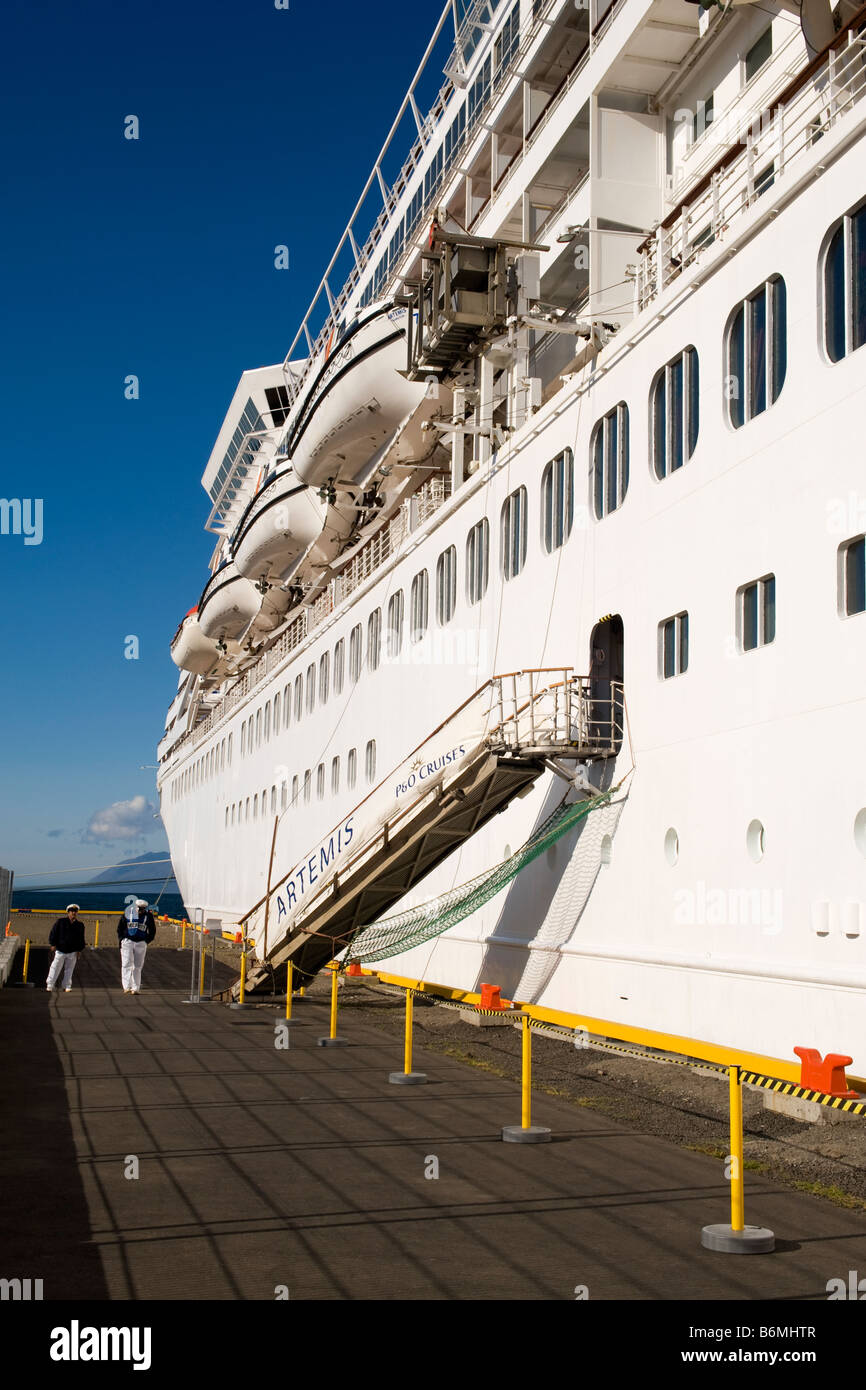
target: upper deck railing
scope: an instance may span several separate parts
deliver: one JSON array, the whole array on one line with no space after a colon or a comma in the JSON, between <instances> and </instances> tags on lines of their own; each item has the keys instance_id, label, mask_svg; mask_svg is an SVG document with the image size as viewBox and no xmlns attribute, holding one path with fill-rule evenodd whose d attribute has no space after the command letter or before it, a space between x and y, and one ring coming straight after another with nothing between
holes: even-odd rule
<instances>
[{"instance_id":1,"label":"upper deck railing","mask_svg":"<svg viewBox=\"0 0 866 1390\"><path fill-rule=\"evenodd\" d=\"M808 66L749 124L660 224L652 238L643 244L637 279L637 303L642 309L715 242L722 242L743 216L786 174L795 170L814 146L854 109L866 93L866 38L856 32L866 19L865 7Z\"/></svg>"}]
</instances>

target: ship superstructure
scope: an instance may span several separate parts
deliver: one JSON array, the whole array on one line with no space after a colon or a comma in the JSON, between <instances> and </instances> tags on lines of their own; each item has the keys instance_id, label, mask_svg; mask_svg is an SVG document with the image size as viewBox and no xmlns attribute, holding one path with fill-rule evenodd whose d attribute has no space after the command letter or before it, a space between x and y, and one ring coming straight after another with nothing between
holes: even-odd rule
<instances>
[{"instance_id":1,"label":"ship superstructure","mask_svg":"<svg viewBox=\"0 0 866 1390\"><path fill-rule=\"evenodd\" d=\"M866 8L818 3L698 7L683 0L506 0L445 10L363 194L283 363L243 374L203 477L216 542L210 579L171 644L181 677L159 749L161 809L185 903L207 924L247 924L263 962L283 963L301 942L304 922L340 919L355 940L386 908L438 901L510 859L562 805L589 799L595 808L460 921L392 959L396 972L468 989L492 979L511 997L785 1057L796 1043L866 1057L862 934L866 931L866 619L862 423L866 410ZM397 179L384 177L400 121L411 120L417 135ZM442 87L428 110L419 98L453 22Z\"/></svg>"}]
</instances>

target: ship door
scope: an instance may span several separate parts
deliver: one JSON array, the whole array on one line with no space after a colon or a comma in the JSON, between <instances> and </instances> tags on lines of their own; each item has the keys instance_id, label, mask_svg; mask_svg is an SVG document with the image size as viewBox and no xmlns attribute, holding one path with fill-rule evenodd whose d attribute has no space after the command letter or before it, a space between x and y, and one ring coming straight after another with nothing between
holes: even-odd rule
<instances>
[{"instance_id":1,"label":"ship door","mask_svg":"<svg viewBox=\"0 0 866 1390\"><path fill-rule=\"evenodd\" d=\"M593 630L590 643L590 698L592 707L590 725L593 738L608 744L612 741L618 753L622 743L623 721L624 638L622 618L617 615L609 615L598 622Z\"/></svg>"}]
</instances>

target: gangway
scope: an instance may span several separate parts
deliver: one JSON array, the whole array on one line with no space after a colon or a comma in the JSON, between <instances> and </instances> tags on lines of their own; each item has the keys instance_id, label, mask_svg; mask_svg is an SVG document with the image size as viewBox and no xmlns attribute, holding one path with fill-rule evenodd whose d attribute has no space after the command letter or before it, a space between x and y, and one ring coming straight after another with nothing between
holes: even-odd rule
<instances>
[{"instance_id":1,"label":"gangway","mask_svg":"<svg viewBox=\"0 0 866 1390\"><path fill-rule=\"evenodd\" d=\"M493 677L456 710L299 863L301 867L282 877L240 920L248 935L255 938L257 962L247 980L248 992L273 979L271 972L291 960L300 985L308 981L364 927L375 921L437 865L515 798L526 794L547 769L571 781L576 764L615 757L623 739L624 701L622 683L574 675L570 669L521 671ZM304 885L303 872L306 864L324 866L313 890ZM351 850L344 844L346 827L351 826Z\"/></svg>"}]
</instances>

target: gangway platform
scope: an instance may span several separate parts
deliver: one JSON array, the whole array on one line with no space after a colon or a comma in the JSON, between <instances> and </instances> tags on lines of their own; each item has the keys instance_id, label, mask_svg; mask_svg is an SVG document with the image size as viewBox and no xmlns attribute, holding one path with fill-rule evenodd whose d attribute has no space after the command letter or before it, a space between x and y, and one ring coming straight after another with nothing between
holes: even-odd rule
<instances>
[{"instance_id":1,"label":"gangway platform","mask_svg":"<svg viewBox=\"0 0 866 1390\"><path fill-rule=\"evenodd\" d=\"M474 693L357 806L346 820L356 823L353 848L338 858L334 852L336 830L329 838L329 870L310 891L287 907L293 874L285 874L241 920L255 940L258 960L247 978L250 991L274 980L274 972L291 960L298 985L310 979L351 941L360 929L374 922L437 865L515 798L526 794L547 769L570 780L577 764L615 757L622 743L624 716L623 686L618 682L597 682L562 668L497 675ZM418 774L426 768L436 771L420 781ZM451 750L461 750L461 756L448 759Z\"/></svg>"}]
</instances>

